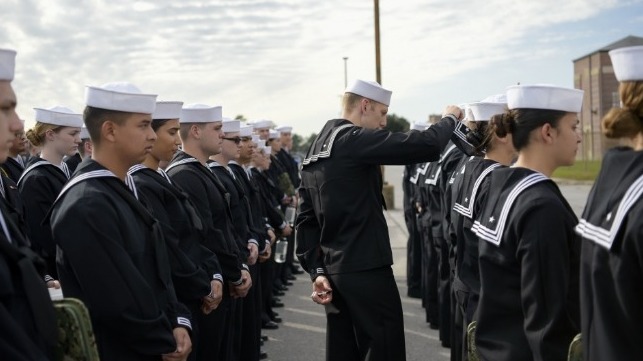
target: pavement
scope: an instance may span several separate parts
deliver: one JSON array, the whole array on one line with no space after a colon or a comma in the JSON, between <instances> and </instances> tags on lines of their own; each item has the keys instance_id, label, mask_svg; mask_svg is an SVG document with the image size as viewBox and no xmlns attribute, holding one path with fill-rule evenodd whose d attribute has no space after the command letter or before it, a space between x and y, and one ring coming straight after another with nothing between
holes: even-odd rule
<instances>
[{"instance_id":1,"label":"pavement","mask_svg":"<svg viewBox=\"0 0 643 361\"><path fill-rule=\"evenodd\" d=\"M286 307L275 309L284 321L277 330L264 330L263 334L269 337L263 348L269 354L269 360L278 361L325 361L325 341L326 325L324 309L310 300L310 293L312 292L310 278L306 275L299 275L285 295L281 297ZM406 276L406 245L408 237L402 209L402 192L401 183L403 170L403 166L385 166L385 180L395 187L395 208L385 212L394 260L393 270L401 297L404 317L407 355L407 361L449 361L450 351L440 345L437 330L430 329L424 321L424 312L420 300L407 297ZM578 183L558 182L561 191L567 199L577 215L581 214L591 187L591 183Z\"/></svg>"}]
</instances>

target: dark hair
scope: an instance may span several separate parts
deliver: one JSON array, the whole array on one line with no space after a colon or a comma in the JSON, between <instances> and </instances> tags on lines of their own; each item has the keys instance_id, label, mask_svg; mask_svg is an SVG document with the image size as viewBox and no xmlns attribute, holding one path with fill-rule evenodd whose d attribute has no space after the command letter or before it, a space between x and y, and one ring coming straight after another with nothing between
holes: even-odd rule
<instances>
[{"instance_id":1,"label":"dark hair","mask_svg":"<svg viewBox=\"0 0 643 361\"><path fill-rule=\"evenodd\" d=\"M503 137L510 133L512 134L512 139L514 147L518 151L525 147L529 144L530 133L535 129L549 123L552 127L557 128L559 121L568 113L564 111L539 109L522 108L509 110L502 114L499 119L494 121L495 130L496 136Z\"/></svg>"},{"instance_id":2,"label":"dark hair","mask_svg":"<svg viewBox=\"0 0 643 361\"><path fill-rule=\"evenodd\" d=\"M86 106L83 113L83 119L91 139L94 144L99 144L101 128L104 122L108 120L120 125L124 124L127 119L132 113L110 110L88 106Z\"/></svg>"},{"instance_id":3,"label":"dark hair","mask_svg":"<svg viewBox=\"0 0 643 361\"><path fill-rule=\"evenodd\" d=\"M487 136L488 129L490 129L488 122L484 121L469 121L468 125L470 129L466 136L468 142L474 146L474 156L483 156L488 149L490 140Z\"/></svg>"},{"instance_id":4,"label":"dark hair","mask_svg":"<svg viewBox=\"0 0 643 361\"><path fill-rule=\"evenodd\" d=\"M152 128L155 132L166 123L173 119L153 119L151 125Z\"/></svg>"},{"instance_id":5,"label":"dark hair","mask_svg":"<svg viewBox=\"0 0 643 361\"><path fill-rule=\"evenodd\" d=\"M619 86L620 99L623 101L623 108L612 108L604 117L601 124L602 131L605 136L612 139L627 137L634 137L643 130L643 81L621 82Z\"/></svg>"}]
</instances>

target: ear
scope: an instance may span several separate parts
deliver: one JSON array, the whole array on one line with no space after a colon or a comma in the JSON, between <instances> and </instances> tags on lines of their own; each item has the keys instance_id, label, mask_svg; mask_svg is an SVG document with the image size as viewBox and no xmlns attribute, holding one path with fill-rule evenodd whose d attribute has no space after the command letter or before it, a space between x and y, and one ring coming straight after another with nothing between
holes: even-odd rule
<instances>
[{"instance_id":1,"label":"ear","mask_svg":"<svg viewBox=\"0 0 643 361\"><path fill-rule=\"evenodd\" d=\"M113 121L108 120L104 122L103 123L101 127L101 139L105 139L109 142L114 143L116 138L116 125Z\"/></svg>"},{"instance_id":2,"label":"ear","mask_svg":"<svg viewBox=\"0 0 643 361\"><path fill-rule=\"evenodd\" d=\"M545 144L549 144L553 143L556 130L554 127L552 127L550 123L546 123L541 127L540 131L540 135L542 139Z\"/></svg>"},{"instance_id":3,"label":"ear","mask_svg":"<svg viewBox=\"0 0 643 361\"><path fill-rule=\"evenodd\" d=\"M190 132L189 132L195 139L199 140L201 135L201 127L195 124L192 124L190 127Z\"/></svg>"},{"instance_id":4,"label":"ear","mask_svg":"<svg viewBox=\"0 0 643 361\"><path fill-rule=\"evenodd\" d=\"M365 98L362 98L360 102L360 109L362 113L364 113L368 110L369 104L369 100Z\"/></svg>"},{"instance_id":5,"label":"ear","mask_svg":"<svg viewBox=\"0 0 643 361\"><path fill-rule=\"evenodd\" d=\"M45 132L44 137L47 141L53 141L55 136L55 132L51 129L49 129Z\"/></svg>"}]
</instances>

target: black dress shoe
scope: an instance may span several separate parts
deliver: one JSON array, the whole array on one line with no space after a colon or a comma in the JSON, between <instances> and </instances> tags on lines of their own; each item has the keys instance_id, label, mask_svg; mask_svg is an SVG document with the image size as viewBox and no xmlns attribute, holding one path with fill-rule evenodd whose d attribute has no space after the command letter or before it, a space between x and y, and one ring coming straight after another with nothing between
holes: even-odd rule
<instances>
[{"instance_id":1,"label":"black dress shoe","mask_svg":"<svg viewBox=\"0 0 643 361\"><path fill-rule=\"evenodd\" d=\"M277 288L277 289L281 291L287 291L288 289L289 288L285 285L282 285Z\"/></svg>"},{"instance_id":2,"label":"black dress shoe","mask_svg":"<svg viewBox=\"0 0 643 361\"><path fill-rule=\"evenodd\" d=\"M292 286L293 284L294 283L288 280L285 282L284 281L284 285L287 286ZM287 288L286 289L287 291Z\"/></svg>"},{"instance_id":3,"label":"black dress shoe","mask_svg":"<svg viewBox=\"0 0 643 361\"><path fill-rule=\"evenodd\" d=\"M276 324L282 323L282 319L279 317L274 317L270 319L272 320L272 322L278 323Z\"/></svg>"},{"instance_id":4,"label":"black dress shoe","mask_svg":"<svg viewBox=\"0 0 643 361\"><path fill-rule=\"evenodd\" d=\"M273 295L276 296L284 296L285 294L286 293L280 290L273 290Z\"/></svg>"},{"instance_id":5,"label":"black dress shoe","mask_svg":"<svg viewBox=\"0 0 643 361\"><path fill-rule=\"evenodd\" d=\"M272 317L279 317L280 316L279 313L273 311L272 313Z\"/></svg>"},{"instance_id":6,"label":"black dress shoe","mask_svg":"<svg viewBox=\"0 0 643 361\"><path fill-rule=\"evenodd\" d=\"M268 354L264 351L262 350L260 351L260 355L259 359L262 360L266 359L268 358Z\"/></svg>"},{"instance_id":7,"label":"black dress shoe","mask_svg":"<svg viewBox=\"0 0 643 361\"><path fill-rule=\"evenodd\" d=\"M268 336L265 335L261 335L261 341L267 341L269 340Z\"/></svg>"},{"instance_id":8,"label":"black dress shoe","mask_svg":"<svg viewBox=\"0 0 643 361\"><path fill-rule=\"evenodd\" d=\"M279 328L279 325L276 323L272 321L267 322L263 323L262 324L262 329L274 330Z\"/></svg>"},{"instance_id":9,"label":"black dress shoe","mask_svg":"<svg viewBox=\"0 0 643 361\"><path fill-rule=\"evenodd\" d=\"M291 268L291 272L294 274L303 274L304 272L300 267L293 265Z\"/></svg>"},{"instance_id":10,"label":"black dress shoe","mask_svg":"<svg viewBox=\"0 0 643 361\"><path fill-rule=\"evenodd\" d=\"M287 276L287 279L290 281L298 280L297 279L294 275L290 274L292 275Z\"/></svg>"},{"instance_id":11,"label":"black dress shoe","mask_svg":"<svg viewBox=\"0 0 643 361\"><path fill-rule=\"evenodd\" d=\"M271 306L274 308L279 308L284 307L284 303L280 302L282 301L278 301L274 299L273 300L271 303Z\"/></svg>"}]
</instances>

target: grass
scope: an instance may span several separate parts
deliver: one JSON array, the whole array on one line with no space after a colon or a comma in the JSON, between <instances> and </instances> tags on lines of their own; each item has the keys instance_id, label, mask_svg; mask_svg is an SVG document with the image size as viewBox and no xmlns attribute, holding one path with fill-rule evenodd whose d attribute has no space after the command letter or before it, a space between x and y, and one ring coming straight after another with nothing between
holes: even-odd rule
<instances>
[{"instance_id":1,"label":"grass","mask_svg":"<svg viewBox=\"0 0 643 361\"><path fill-rule=\"evenodd\" d=\"M588 180L592 181L596 179L600 169L601 161L579 160L572 166L568 167L560 167L553 173L552 177L555 178L578 180L584 181Z\"/></svg>"}]
</instances>

